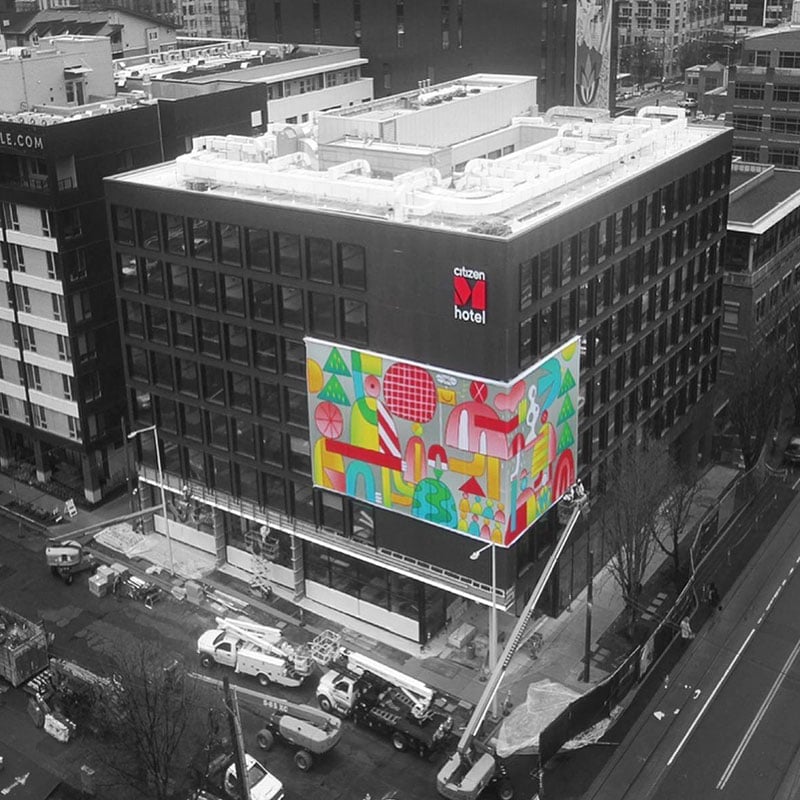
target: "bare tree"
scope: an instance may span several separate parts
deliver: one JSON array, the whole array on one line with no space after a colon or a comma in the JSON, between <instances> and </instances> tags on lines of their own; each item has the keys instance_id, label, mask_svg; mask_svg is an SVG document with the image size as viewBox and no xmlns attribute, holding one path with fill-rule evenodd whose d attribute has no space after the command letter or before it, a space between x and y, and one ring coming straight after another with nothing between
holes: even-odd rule
<instances>
[{"instance_id":1,"label":"bare tree","mask_svg":"<svg viewBox=\"0 0 800 800\"><path fill-rule=\"evenodd\" d=\"M129 786L156 800L167 800L175 784L185 778L186 752L196 745L195 738L203 736L206 726L202 717L203 707L196 682L185 677L185 672L177 662L166 664L163 650L150 642L127 641L110 660L107 674L113 676L109 684L97 688L91 712L100 745L98 755L104 766L116 775L122 785Z\"/></svg>"},{"instance_id":2,"label":"bare tree","mask_svg":"<svg viewBox=\"0 0 800 800\"><path fill-rule=\"evenodd\" d=\"M698 493L702 486L702 482L698 481L696 473L673 469L674 479L669 482L672 488L669 496L659 509L659 517L656 529L656 541L661 550L672 560L675 581L679 579L681 566L679 542L687 527L691 510Z\"/></svg>"},{"instance_id":3,"label":"bare tree","mask_svg":"<svg viewBox=\"0 0 800 800\"><path fill-rule=\"evenodd\" d=\"M746 343L738 351L734 362L733 375L724 385L728 400L728 418L738 438L746 470L751 469L757 463L770 430L775 424L787 384L787 360L785 348L762 339Z\"/></svg>"},{"instance_id":4,"label":"bare tree","mask_svg":"<svg viewBox=\"0 0 800 800\"><path fill-rule=\"evenodd\" d=\"M670 482L674 473L672 463L666 447L662 442L645 439L639 446L631 440L612 459L605 476L605 490L599 503L598 516L605 542L611 554L608 566L615 581L621 589L627 614L627 633L632 639L640 613L639 599L646 569L656 549L656 523L659 507L670 492Z\"/></svg>"}]
</instances>

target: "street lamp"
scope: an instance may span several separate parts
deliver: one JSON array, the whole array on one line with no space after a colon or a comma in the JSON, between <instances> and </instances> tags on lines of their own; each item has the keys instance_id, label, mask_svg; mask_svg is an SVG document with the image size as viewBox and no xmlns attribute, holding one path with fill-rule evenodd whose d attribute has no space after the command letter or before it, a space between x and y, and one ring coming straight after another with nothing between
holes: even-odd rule
<instances>
[{"instance_id":1,"label":"street lamp","mask_svg":"<svg viewBox=\"0 0 800 800\"><path fill-rule=\"evenodd\" d=\"M496 592L496 558L494 542L490 542L469 555L470 560L477 560L486 549L491 549L491 606L489 624L489 667L490 673L494 671L497 663L497 615ZM493 694L491 708L491 713L495 720L499 718L498 701L497 693Z\"/></svg>"},{"instance_id":2,"label":"street lamp","mask_svg":"<svg viewBox=\"0 0 800 800\"><path fill-rule=\"evenodd\" d=\"M171 575L175 577L172 543L170 532L162 467L157 430L157 425L153 425L132 431L126 435L128 440L132 439L144 433L152 432L153 434L157 463L158 479L160 487L162 510L169 553L169 566Z\"/></svg>"}]
</instances>

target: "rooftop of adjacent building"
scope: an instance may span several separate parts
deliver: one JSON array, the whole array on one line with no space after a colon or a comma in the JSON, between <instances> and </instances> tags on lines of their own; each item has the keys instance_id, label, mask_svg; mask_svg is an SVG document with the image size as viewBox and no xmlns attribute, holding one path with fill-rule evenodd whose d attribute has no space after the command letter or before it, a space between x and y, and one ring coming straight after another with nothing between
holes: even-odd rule
<instances>
[{"instance_id":1,"label":"rooftop of adjacent building","mask_svg":"<svg viewBox=\"0 0 800 800\"><path fill-rule=\"evenodd\" d=\"M540 116L535 113L535 79L521 76L472 75L456 81L317 116L317 124L293 129L276 125L263 137L203 137L195 140L193 152L172 162L119 176L114 180L248 199L255 203L278 204L482 235L510 237L725 133L722 129L688 125L684 110L661 106L641 109L636 117L611 118L601 112L579 108L557 107ZM507 154L496 158L480 157L488 151L505 147Z\"/></svg>"},{"instance_id":2,"label":"rooftop of adjacent building","mask_svg":"<svg viewBox=\"0 0 800 800\"><path fill-rule=\"evenodd\" d=\"M731 177L731 188L728 215L728 229L746 233L762 234L791 212L800 207L800 170L780 169L774 165L734 162Z\"/></svg>"},{"instance_id":3,"label":"rooftop of adjacent building","mask_svg":"<svg viewBox=\"0 0 800 800\"><path fill-rule=\"evenodd\" d=\"M49 126L128 110L163 99L177 99L167 86L153 85L141 90L121 91L114 79L114 63L108 37L70 34L42 39L37 47L13 47L0 54L0 123L12 123L33 127ZM223 80L193 86L181 92L182 97L234 89L235 84ZM82 102L78 100L74 85L76 81L81 82ZM73 83L71 95L68 88Z\"/></svg>"},{"instance_id":4,"label":"rooftop of adjacent building","mask_svg":"<svg viewBox=\"0 0 800 800\"><path fill-rule=\"evenodd\" d=\"M358 47L255 42L239 39L200 39L192 37L177 37L178 47L151 54L121 59L114 63L114 76L119 86L130 80L163 80L167 79L194 82L235 71L237 80L258 82L299 77L319 71L323 62L339 69L368 63L360 54Z\"/></svg>"},{"instance_id":5,"label":"rooftop of adjacent building","mask_svg":"<svg viewBox=\"0 0 800 800\"><path fill-rule=\"evenodd\" d=\"M169 20L127 8L115 6L109 6L102 9L55 8L31 11L4 11L0 19L0 31L4 36L13 35L30 35L34 32L41 38L69 33L83 35L96 35L102 30L122 27L119 17L128 16L155 23L162 26L174 29L179 27Z\"/></svg>"}]
</instances>

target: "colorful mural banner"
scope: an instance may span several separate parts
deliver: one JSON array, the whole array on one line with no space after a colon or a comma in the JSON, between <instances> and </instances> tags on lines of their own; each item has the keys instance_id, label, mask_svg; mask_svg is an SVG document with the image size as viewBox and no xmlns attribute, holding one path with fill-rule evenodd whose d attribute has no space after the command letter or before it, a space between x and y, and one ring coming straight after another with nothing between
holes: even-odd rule
<instances>
[{"instance_id":1,"label":"colorful mural banner","mask_svg":"<svg viewBox=\"0 0 800 800\"><path fill-rule=\"evenodd\" d=\"M609 110L610 102L613 6L611 0L578 0L576 16L575 79L575 105L592 107Z\"/></svg>"},{"instance_id":2,"label":"colorful mural banner","mask_svg":"<svg viewBox=\"0 0 800 800\"><path fill-rule=\"evenodd\" d=\"M306 337L307 378L314 485L463 534L509 547L565 493L576 477L580 345L577 336L509 382L494 381Z\"/></svg>"}]
</instances>

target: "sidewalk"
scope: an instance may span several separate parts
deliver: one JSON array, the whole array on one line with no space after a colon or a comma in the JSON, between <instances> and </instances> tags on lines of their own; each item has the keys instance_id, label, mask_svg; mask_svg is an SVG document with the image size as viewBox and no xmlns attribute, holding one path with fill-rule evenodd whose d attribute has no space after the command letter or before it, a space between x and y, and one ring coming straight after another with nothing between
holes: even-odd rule
<instances>
[{"instance_id":1,"label":"sidewalk","mask_svg":"<svg viewBox=\"0 0 800 800\"><path fill-rule=\"evenodd\" d=\"M369 653L438 689L460 699L464 715L478 701L485 687L483 658L470 658L463 652L447 645L447 632L441 633L424 648L393 634L305 600L296 606L279 586L270 601L256 600L248 590L248 574L227 565L215 570L212 556L174 542L175 565L203 562L207 572L202 579L203 583L240 600L257 619L282 626L288 638L301 643L324 629L338 630L346 646ZM585 589L558 618L543 617L529 627L543 635L543 646L535 660L524 646L515 654L500 690L500 696L516 706L524 701L530 683L546 678L583 693L588 685L581 682L585 646ZM594 579L590 683L600 682L617 666L602 645L602 637L624 610L619 589L607 569L603 569ZM724 492L738 473L734 468L718 465L710 468L703 477L703 485L691 513L689 529ZM79 509L76 518L49 528L49 536L59 536L129 512L129 498L125 495L91 511ZM18 500L49 510L63 508L63 502L43 494L38 490L0 474L0 507ZM459 622L467 621L476 626L481 643L487 641L489 608L473 606ZM500 614L499 630L508 635L516 621L510 615ZM663 564L665 558L659 551L651 562L645 581ZM170 583L184 583L183 579L169 579L167 572L158 580L167 589ZM166 567L166 549L159 555L147 555ZM134 572L144 573L141 564L133 563ZM119 554L113 553L109 558L125 561Z\"/></svg>"}]
</instances>

